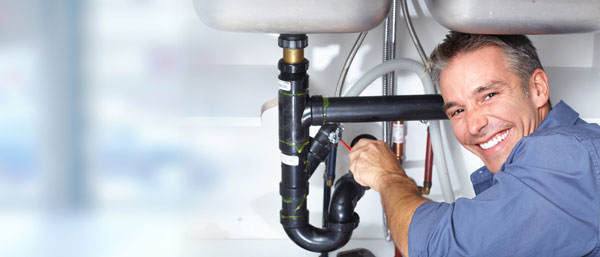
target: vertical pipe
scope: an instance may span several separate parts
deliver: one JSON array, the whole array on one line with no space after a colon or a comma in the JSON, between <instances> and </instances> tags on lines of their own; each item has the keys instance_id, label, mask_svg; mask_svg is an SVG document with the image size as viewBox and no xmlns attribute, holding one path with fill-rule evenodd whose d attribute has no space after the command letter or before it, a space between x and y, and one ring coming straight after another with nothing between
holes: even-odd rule
<instances>
[{"instance_id":1,"label":"vertical pipe","mask_svg":"<svg viewBox=\"0 0 600 257\"><path fill-rule=\"evenodd\" d=\"M424 179L423 186L421 192L422 194L427 195L431 192L430 191L432 184L432 178L433 156L433 151L431 143L430 136L429 127L427 130L426 155L425 158Z\"/></svg>"},{"instance_id":2,"label":"vertical pipe","mask_svg":"<svg viewBox=\"0 0 600 257\"><path fill-rule=\"evenodd\" d=\"M281 174L280 193L282 197L281 223L286 227L301 227L308 223L308 212L305 201L308 193L308 174L306 170L306 164L309 139L308 128L303 125L301 121L304 108L308 101L308 76L306 72L308 68L308 61L304 59L299 60L299 56L303 56L303 49L306 45L306 35L280 35L279 44L284 50L283 57L278 63L279 73L279 92L278 96L279 114L279 148L281 152Z\"/></svg>"},{"instance_id":3,"label":"vertical pipe","mask_svg":"<svg viewBox=\"0 0 600 257\"><path fill-rule=\"evenodd\" d=\"M388 60L392 60L396 58L396 33L397 11L397 0L393 0L392 3L391 15L390 28L388 31L389 35L389 40ZM395 95L395 71L387 74L388 79L387 80L388 86L387 91L387 95Z\"/></svg>"},{"instance_id":4,"label":"vertical pipe","mask_svg":"<svg viewBox=\"0 0 600 257\"><path fill-rule=\"evenodd\" d=\"M385 21L384 28L383 62L390 60L395 59L395 41L397 0L392 0L392 6L389 14ZM390 72L382 77L382 93L384 96L389 95L393 95L395 90L395 72ZM390 146L392 146L391 137L391 122L382 122L382 140ZM385 214L383 214L384 232L384 236L387 241L391 241L392 240L390 232L387 224L387 220Z\"/></svg>"},{"instance_id":5,"label":"vertical pipe","mask_svg":"<svg viewBox=\"0 0 600 257\"><path fill-rule=\"evenodd\" d=\"M345 62L339 77L335 92L335 96L338 97L342 96L343 89L347 74L349 70L350 66L353 61L358 50L362 44L368 32L369 31L365 31L360 33L355 42Z\"/></svg>"},{"instance_id":6,"label":"vertical pipe","mask_svg":"<svg viewBox=\"0 0 600 257\"><path fill-rule=\"evenodd\" d=\"M428 59L417 36L412 23L408 9L407 0L400 0L401 2L401 7L403 11L407 28L417 51L424 65L427 65Z\"/></svg>"},{"instance_id":7,"label":"vertical pipe","mask_svg":"<svg viewBox=\"0 0 600 257\"><path fill-rule=\"evenodd\" d=\"M322 226L324 229L327 228L327 221L331 196L331 188L335 179L336 160L337 154L337 144L330 144L329 149L329 154L326 165L326 171L324 175L324 192L323 207ZM322 252L320 257L328 257L328 252Z\"/></svg>"},{"instance_id":8,"label":"vertical pipe","mask_svg":"<svg viewBox=\"0 0 600 257\"><path fill-rule=\"evenodd\" d=\"M337 155L337 148L338 144L336 143L332 143L329 148L329 156L327 168L327 172L325 175L325 181L327 186L329 187L333 186L333 182L335 181L335 177L336 165L335 166Z\"/></svg>"},{"instance_id":9,"label":"vertical pipe","mask_svg":"<svg viewBox=\"0 0 600 257\"><path fill-rule=\"evenodd\" d=\"M383 62L390 60L395 59L396 20L397 12L397 4L396 0L393 0L390 12L388 16L385 21L384 28ZM382 95L393 95L395 92L395 72L391 72L382 77ZM382 137L384 142L391 146L391 122L382 122Z\"/></svg>"},{"instance_id":10,"label":"vertical pipe","mask_svg":"<svg viewBox=\"0 0 600 257\"><path fill-rule=\"evenodd\" d=\"M329 206L331 195L331 186L327 185L327 181L325 178L323 184L324 188L322 214L322 228L325 229L327 228L327 222ZM320 257L328 257L328 252L321 252L321 253ZM326 168L328 171L329 167L329 160L327 164L328 167Z\"/></svg>"}]
</instances>

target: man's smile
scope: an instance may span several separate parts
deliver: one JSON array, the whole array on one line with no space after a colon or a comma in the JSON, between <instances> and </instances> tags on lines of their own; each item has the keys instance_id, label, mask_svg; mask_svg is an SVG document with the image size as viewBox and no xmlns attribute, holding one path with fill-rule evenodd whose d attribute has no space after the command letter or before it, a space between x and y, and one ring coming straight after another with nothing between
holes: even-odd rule
<instances>
[{"instance_id":1,"label":"man's smile","mask_svg":"<svg viewBox=\"0 0 600 257\"><path fill-rule=\"evenodd\" d=\"M479 144L479 145L482 149L487 150L495 146L499 143L503 141L507 136L509 132L509 130L508 129L503 132L499 133L495 136L486 142Z\"/></svg>"}]
</instances>

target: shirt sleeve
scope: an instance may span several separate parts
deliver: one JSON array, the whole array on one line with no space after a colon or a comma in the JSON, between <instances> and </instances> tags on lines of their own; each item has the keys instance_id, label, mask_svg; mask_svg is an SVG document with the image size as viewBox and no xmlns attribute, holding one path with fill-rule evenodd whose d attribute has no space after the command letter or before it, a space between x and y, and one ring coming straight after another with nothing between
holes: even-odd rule
<instances>
[{"instance_id":1,"label":"shirt sleeve","mask_svg":"<svg viewBox=\"0 0 600 257\"><path fill-rule=\"evenodd\" d=\"M409 256L583 256L596 247L598 239L599 200L593 161L588 148L572 136L559 134L523 138L517 145L500 172L496 173L493 186L472 199L459 199L453 204L430 202L424 203L418 208L413 216L409 230Z\"/></svg>"}]
</instances>

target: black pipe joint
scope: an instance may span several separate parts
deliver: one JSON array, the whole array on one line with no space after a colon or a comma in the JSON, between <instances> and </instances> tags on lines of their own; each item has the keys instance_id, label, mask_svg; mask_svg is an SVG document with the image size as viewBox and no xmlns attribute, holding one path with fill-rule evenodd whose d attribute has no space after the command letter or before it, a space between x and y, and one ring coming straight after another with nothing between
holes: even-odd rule
<instances>
[{"instance_id":1,"label":"black pipe joint","mask_svg":"<svg viewBox=\"0 0 600 257\"><path fill-rule=\"evenodd\" d=\"M319 95L315 95L311 97L310 96L310 100L303 113L302 120L302 125L309 126L313 125L317 126L327 124L327 110L329 103L328 98L324 98Z\"/></svg>"},{"instance_id":2,"label":"black pipe joint","mask_svg":"<svg viewBox=\"0 0 600 257\"><path fill-rule=\"evenodd\" d=\"M280 222L284 228L297 228L306 226L308 222L309 213L305 205L306 203L306 198L308 194L308 182L305 187L294 188L290 188L280 183L280 194L282 197L282 208L280 212Z\"/></svg>"},{"instance_id":3,"label":"black pipe joint","mask_svg":"<svg viewBox=\"0 0 600 257\"><path fill-rule=\"evenodd\" d=\"M311 177L318 165L326 159L330 151L329 146L333 143L335 143L331 141L336 139L334 138L330 138L336 134L339 126L335 124L326 124L321 127L311 142L309 149L307 163L307 170L309 178Z\"/></svg>"},{"instance_id":4,"label":"black pipe joint","mask_svg":"<svg viewBox=\"0 0 600 257\"><path fill-rule=\"evenodd\" d=\"M280 59L278 63L278 68L282 73L283 74L290 75L289 79L283 79L286 80L293 80L293 75L296 74L306 74L306 72L309 68L309 62L307 59L303 59L303 61L297 64L291 64L287 63L282 59ZM282 79L281 76L280 74L280 79Z\"/></svg>"},{"instance_id":5,"label":"black pipe joint","mask_svg":"<svg viewBox=\"0 0 600 257\"><path fill-rule=\"evenodd\" d=\"M308 40L306 34L281 34L278 39L278 44L281 48L290 49L302 49L308 46Z\"/></svg>"},{"instance_id":6,"label":"black pipe joint","mask_svg":"<svg viewBox=\"0 0 600 257\"><path fill-rule=\"evenodd\" d=\"M359 216L354 211L358 201L360 200L368 188L360 185L354 179L352 173L347 173L338 180L335 185L335 189L329 211L328 228L337 231L351 231L358 226L359 220Z\"/></svg>"}]
</instances>

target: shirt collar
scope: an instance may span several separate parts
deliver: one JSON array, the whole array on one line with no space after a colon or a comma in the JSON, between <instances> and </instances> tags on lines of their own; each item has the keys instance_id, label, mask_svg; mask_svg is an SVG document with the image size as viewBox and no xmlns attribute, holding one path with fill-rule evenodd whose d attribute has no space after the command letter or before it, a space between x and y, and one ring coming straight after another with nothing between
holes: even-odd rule
<instances>
[{"instance_id":1,"label":"shirt collar","mask_svg":"<svg viewBox=\"0 0 600 257\"><path fill-rule=\"evenodd\" d=\"M560 101L557 105L553 107L543 121L541 122L536 131L543 129L559 126L566 126L575 124L579 117L579 114L564 102Z\"/></svg>"}]
</instances>

